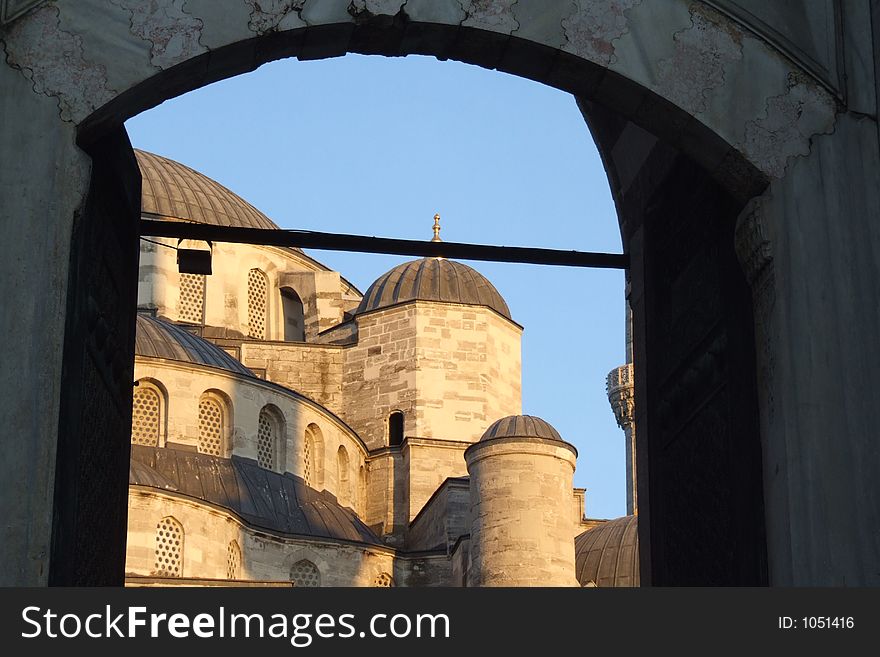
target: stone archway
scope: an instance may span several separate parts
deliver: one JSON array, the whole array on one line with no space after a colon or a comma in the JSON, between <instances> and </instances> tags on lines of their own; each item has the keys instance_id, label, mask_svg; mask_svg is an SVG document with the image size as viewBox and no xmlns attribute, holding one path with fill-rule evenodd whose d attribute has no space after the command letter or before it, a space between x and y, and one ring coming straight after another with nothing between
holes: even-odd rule
<instances>
[{"instance_id":1,"label":"stone archway","mask_svg":"<svg viewBox=\"0 0 880 657\"><path fill-rule=\"evenodd\" d=\"M88 564L116 563L119 521L91 513L97 490L113 499L125 494L122 475L101 482L89 465L99 453L113 473L129 449L115 444L129 421L127 404L134 302L128 281L134 280L138 176L122 126L124 119L171 97L283 57L324 58L351 52L388 55L427 54L509 72L569 91L579 97L603 154L620 212L625 247L633 256L633 301L637 342L637 399L647 400L640 438L640 508L646 510L644 582L679 583L688 579L679 566L664 572L662 562L683 563L703 552L707 564L729 541L717 522L701 533L697 521L727 508L740 544L725 571L695 569L695 583L762 583L765 579L761 475L751 310L746 283L737 272L732 240L736 218L747 201L772 185L782 199L796 193L784 183L820 137L838 129L842 91L831 64L796 48L735 2L612 0L537 2L529 0L267 0L175 0L66 3L23 0L3 3L1 39L8 66L0 66L1 108L12 119L0 128L0 143L21 153L16 166L2 169L4 186L21 192L4 200L4 214L27 217L16 236L43 257L23 263L10 243L2 246L6 299L26 309L32 289L55 289L59 295L12 326L12 347L36 370L20 385L14 372L4 373L0 385L14 391L3 405L27 446L2 466L6 482L28 501L6 495L11 528L3 550L15 584L114 582ZM721 358L725 375L715 388L744 391L718 402L726 443L708 447L698 438L712 429L691 430L693 446L702 448L683 472L704 472L700 481L676 475L675 457L657 452L680 440L685 423L703 406L687 393ZM764 488L771 491L771 562L787 560L785 540L793 514L789 496L778 493L765 467ZM716 315L702 318L706 333L688 344L678 329L692 285L704 280ZM784 459L784 431L770 424L765 396L760 399L765 454ZM84 398L100 388L112 422L86 430ZM774 231L753 211L743 235L764 236ZM808 579L830 548L813 543L817 556L801 570ZM778 389L780 368L763 364L768 389ZM674 356L657 368L654 356L665 348ZM829 157L844 158L844 147L828 146ZM718 476L729 489L716 504ZM767 202L774 212L790 223L784 207ZM774 353L772 326L764 331L771 343L761 353ZM119 237L90 249L108 231ZM789 400L794 425L799 425L795 398ZM755 245L764 254L768 238L748 240ZM716 218L708 223L700 219L701 206ZM864 554L876 554L880 548L866 541ZM39 422L29 422L34 407L42 409ZM116 535L96 533L109 522ZM767 281L767 258L757 268ZM676 375L683 385L663 388ZM822 515L801 519L804 528Z\"/></svg>"}]
</instances>

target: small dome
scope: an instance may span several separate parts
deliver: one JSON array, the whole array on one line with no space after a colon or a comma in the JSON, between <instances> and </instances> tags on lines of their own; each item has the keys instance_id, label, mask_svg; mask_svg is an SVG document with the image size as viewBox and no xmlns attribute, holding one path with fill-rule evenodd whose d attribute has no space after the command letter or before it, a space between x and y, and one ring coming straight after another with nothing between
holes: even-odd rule
<instances>
[{"instance_id":1,"label":"small dome","mask_svg":"<svg viewBox=\"0 0 880 657\"><path fill-rule=\"evenodd\" d=\"M179 326L138 312L136 328L135 356L162 358L223 369L245 376L254 377L253 373L235 358L215 345L191 333Z\"/></svg>"},{"instance_id":2,"label":"small dome","mask_svg":"<svg viewBox=\"0 0 880 657\"><path fill-rule=\"evenodd\" d=\"M369 287L354 314L371 311L410 301L420 300L485 306L494 310L505 317L511 319L509 308L497 289L481 274L467 265L443 258L425 258L401 264L380 277Z\"/></svg>"},{"instance_id":3,"label":"small dome","mask_svg":"<svg viewBox=\"0 0 880 657\"><path fill-rule=\"evenodd\" d=\"M267 229L279 229L277 225L266 216L243 199L219 183L180 163L151 153L135 149L135 153L142 175L142 213L165 219L184 221L215 225Z\"/></svg>"},{"instance_id":4,"label":"small dome","mask_svg":"<svg viewBox=\"0 0 880 657\"><path fill-rule=\"evenodd\" d=\"M510 437L530 437L555 440L564 442L560 435L553 426L539 417L526 415L513 415L498 420L489 427L482 436L481 440Z\"/></svg>"},{"instance_id":5,"label":"small dome","mask_svg":"<svg viewBox=\"0 0 880 657\"><path fill-rule=\"evenodd\" d=\"M581 586L616 587L635 587L640 586L638 534L637 516L632 515L605 522L578 535L575 539L576 576Z\"/></svg>"}]
</instances>

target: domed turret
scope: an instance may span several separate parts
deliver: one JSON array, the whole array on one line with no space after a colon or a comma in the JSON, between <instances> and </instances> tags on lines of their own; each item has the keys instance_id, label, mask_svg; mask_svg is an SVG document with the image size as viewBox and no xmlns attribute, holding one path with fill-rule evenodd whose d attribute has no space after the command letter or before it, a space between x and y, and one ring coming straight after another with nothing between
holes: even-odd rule
<instances>
[{"instance_id":1,"label":"domed turret","mask_svg":"<svg viewBox=\"0 0 880 657\"><path fill-rule=\"evenodd\" d=\"M447 478L466 475L463 451L479 439L490 420L521 411L521 327L511 320L509 308L494 286L473 268L437 256L404 263L387 272L370 286L355 313L351 331L357 343L346 350L343 392L352 401L346 410L346 420L360 433L369 449L389 447L389 459L398 459L394 467L374 468L373 481L387 476L387 489L396 491L388 500L393 509L386 515L386 532L401 536ZM439 242L439 217L435 216L432 242ZM406 486L399 485L405 476Z\"/></svg>"},{"instance_id":2,"label":"domed turret","mask_svg":"<svg viewBox=\"0 0 880 657\"><path fill-rule=\"evenodd\" d=\"M511 415L493 423L478 442L470 446L464 453L469 473L472 515L470 584L478 586L575 586L574 526L571 519L572 482L576 458L576 449L563 440L557 431L543 419L531 416Z\"/></svg>"},{"instance_id":3,"label":"domed turret","mask_svg":"<svg viewBox=\"0 0 880 657\"><path fill-rule=\"evenodd\" d=\"M540 417L525 415L512 415L495 421L484 433L481 440L516 437L537 438L562 441L561 437L554 427Z\"/></svg>"},{"instance_id":4,"label":"domed turret","mask_svg":"<svg viewBox=\"0 0 880 657\"><path fill-rule=\"evenodd\" d=\"M445 258L431 257L407 262L397 266L380 277L369 287L355 313L360 314L412 301L428 301L488 307L506 318L511 319L509 308L501 295L488 279L471 267ZM432 242L442 242L440 235L440 215L435 213Z\"/></svg>"},{"instance_id":5,"label":"domed turret","mask_svg":"<svg viewBox=\"0 0 880 657\"><path fill-rule=\"evenodd\" d=\"M488 307L505 317L511 319L509 308L497 289L481 274L467 265L443 258L424 258L401 264L381 276L369 287L355 313L359 314L411 301L431 301Z\"/></svg>"}]
</instances>

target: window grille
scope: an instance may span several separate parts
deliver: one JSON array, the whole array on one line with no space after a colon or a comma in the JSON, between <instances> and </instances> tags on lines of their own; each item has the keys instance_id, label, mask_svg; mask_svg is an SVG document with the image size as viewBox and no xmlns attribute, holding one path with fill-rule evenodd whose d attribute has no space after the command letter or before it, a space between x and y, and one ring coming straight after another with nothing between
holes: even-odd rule
<instances>
[{"instance_id":1,"label":"window grille","mask_svg":"<svg viewBox=\"0 0 880 657\"><path fill-rule=\"evenodd\" d=\"M234 540L228 544L227 555L227 579L232 580L240 579L240 572L242 557L240 548L237 542Z\"/></svg>"},{"instance_id":2,"label":"window grille","mask_svg":"<svg viewBox=\"0 0 880 657\"><path fill-rule=\"evenodd\" d=\"M303 477L307 486L314 488L312 465L313 440L310 429L307 429L305 436L303 450Z\"/></svg>"},{"instance_id":3,"label":"window grille","mask_svg":"<svg viewBox=\"0 0 880 657\"><path fill-rule=\"evenodd\" d=\"M132 427L131 442L134 444L155 447L159 446L161 430L161 398L158 391L141 381L133 392Z\"/></svg>"},{"instance_id":4,"label":"window grille","mask_svg":"<svg viewBox=\"0 0 880 657\"><path fill-rule=\"evenodd\" d=\"M389 573L383 572L378 575L374 580L373 585L375 587L393 587L394 585L393 579Z\"/></svg>"},{"instance_id":5,"label":"window grille","mask_svg":"<svg viewBox=\"0 0 880 657\"><path fill-rule=\"evenodd\" d=\"M203 322L205 288L205 275L195 274L180 273L180 280L179 303L179 320L183 322L190 322L200 324Z\"/></svg>"},{"instance_id":6,"label":"window grille","mask_svg":"<svg viewBox=\"0 0 880 657\"><path fill-rule=\"evenodd\" d=\"M250 269L248 276L248 328L250 337L260 339L266 339L266 319L268 282L265 274L260 269Z\"/></svg>"},{"instance_id":7,"label":"window grille","mask_svg":"<svg viewBox=\"0 0 880 657\"><path fill-rule=\"evenodd\" d=\"M320 587L320 572L315 564L307 560L300 560L293 565L291 569L291 580L296 587Z\"/></svg>"},{"instance_id":8,"label":"window grille","mask_svg":"<svg viewBox=\"0 0 880 657\"><path fill-rule=\"evenodd\" d=\"M258 462L260 467L271 470L274 469L276 433L274 423L268 411L264 409L260 411L259 419L257 448Z\"/></svg>"},{"instance_id":9,"label":"window grille","mask_svg":"<svg viewBox=\"0 0 880 657\"><path fill-rule=\"evenodd\" d=\"M182 569L184 532L181 524L172 517L165 517L157 524L155 559L155 570L158 575L168 577L182 577Z\"/></svg>"},{"instance_id":10,"label":"window grille","mask_svg":"<svg viewBox=\"0 0 880 657\"><path fill-rule=\"evenodd\" d=\"M224 456L223 441L224 420L222 406L216 401L209 398L203 398L199 403L199 433L198 452L218 456Z\"/></svg>"}]
</instances>

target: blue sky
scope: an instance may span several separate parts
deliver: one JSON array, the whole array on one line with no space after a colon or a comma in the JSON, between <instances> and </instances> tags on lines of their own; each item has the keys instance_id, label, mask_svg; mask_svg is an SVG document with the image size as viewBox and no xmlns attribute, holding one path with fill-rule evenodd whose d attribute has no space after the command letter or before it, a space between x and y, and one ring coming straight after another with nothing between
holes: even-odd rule
<instances>
[{"instance_id":1,"label":"blue sky","mask_svg":"<svg viewBox=\"0 0 880 657\"><path fill-rule=\"evenodd\" d=\"M571 95L531 81L469 65L416 56L392 58L349 55L343 58L304 62L284 60L169 101L126 122L132 145L178 160L227 186L284 227L413 239L430 239L434 212L442 214L442 237L449 241L614 252L622 251L615 211L598 153ZM587 514L591 517L615 517L625 514L624 438L615 423L604 390L605 373L624 362L624 274L620 271L477 262L468 262L491 280L508 302L514 319L523 325L523 412L546 418L580 451L574 485L587 488ZM335 269L363 291L382 273L410 258L311 250L309 254Z\"/></svg>"}]
</instances>

